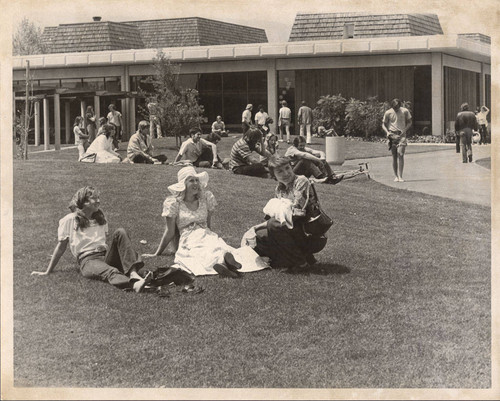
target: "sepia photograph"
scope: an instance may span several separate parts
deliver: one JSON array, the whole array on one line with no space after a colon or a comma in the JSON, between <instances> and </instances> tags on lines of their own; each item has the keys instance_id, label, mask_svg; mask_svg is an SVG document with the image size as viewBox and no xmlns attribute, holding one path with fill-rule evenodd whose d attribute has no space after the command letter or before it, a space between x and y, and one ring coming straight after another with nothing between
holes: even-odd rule
<instances>
[{"instance_id":1,"label":"sepia photograph","mask_svg":"<svg viewBox=\"0 0 500 401\"><path fill-rule=\"evenodd\" d=\"M500 145L495 136L498 107L498 27L500 4L494 0L466 3L455 0L350 1L257 0L251 1L95 0L21 0L4 5L0 66L1 146L1 399L500 399L498 351L498 247L495 164Z\"/></svg>"}]
</instances>

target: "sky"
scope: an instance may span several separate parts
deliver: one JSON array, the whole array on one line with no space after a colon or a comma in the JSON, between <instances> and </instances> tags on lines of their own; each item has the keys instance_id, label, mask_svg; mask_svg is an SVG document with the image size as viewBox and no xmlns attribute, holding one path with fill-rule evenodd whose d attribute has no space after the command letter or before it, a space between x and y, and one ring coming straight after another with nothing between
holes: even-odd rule
<instances>
[{"instance_id":1,"label":"sky","mask_svg":"<svg viewBox=\"0 0 500 401\"><path fill-rule=\"evenodd\" d=\"M269 42L287 42L295 16L299 12L345 12L414 13L433 13L438 15L445 34L473 32L478 32L493 36L497 23L500 19L500 0L489 0L464 2L456 0L385 0L381 1L359 0L307 0L254 0L250 1L234 0L190 0L152 0L145 2L138 0L38 0L19 0L7 3L7 0L1 0L11 14L10 20L13 30L25 16L40 27L53 26L60 24L92 21L92 16L101 16L103 20L119 22L123 21L187 17L202 17L266 29Z\"/></svg>"}]
</instances>

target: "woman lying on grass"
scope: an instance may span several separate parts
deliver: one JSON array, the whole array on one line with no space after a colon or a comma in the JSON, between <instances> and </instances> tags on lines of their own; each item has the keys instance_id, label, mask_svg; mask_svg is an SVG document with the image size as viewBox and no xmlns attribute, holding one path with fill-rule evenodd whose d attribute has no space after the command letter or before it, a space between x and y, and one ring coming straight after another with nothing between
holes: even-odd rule
<instances>
[{"instance_id":1,"label":"woman lying on grass","mask_svg":"<svg viewBox=\"0 0 500 401\"><path fill-rule=\"evenodd\" d=\"M99 192L91 187L87 186L78 190L72 199L68 209L72 211L59 221L58 236L58 242L46 271L42 272L34 271L31 275L48 275L55 267L69 244L71 252L76 258L82 274L86 278L106 281L120 289L132 289L136 292L141 292L145 286L152 278L152 273L148 272L143 279L137 272L145 265L140 256L133 248L129 237L123 228L119 228L113 233L111 246L106 245L106 235L108 231L108 226L105 216L99 207L100 203Z\"/></svg>"},{"instance_id":2,"label":"woman lying on grass","mask_svg":"<svg viewBox=\"0 0 500 401\"><path fill-rule=\"evenodd\" d=\"M313 254L319 252L326 244L326 237L309 237L304 233L303 224L310 216L317 202L310 181L304 176L295 174L288 157L273 157L269 159L268 168L278 181L275 193L276 197L268 202L264 210L269 220L253 227L245 234L246 238L256 242L255 250L259 255L269 257L272 267L284 268L286 272L295 273L306 271L317 261Z\"/></svg>"},{"instance_id":3,"label":"woman lying on grass","mask_svg":"<svg viewBox=\"0 0 500 401\"><path fill-rule=\"evenodd\" d=\"M241 276L241 270L245 272L259 270L267 267L265 263L258 263L258 255L249 247L235 249L228 245L215 233L211 229L211 218L217 204L214 195L206 189L209 178L207 172L197 173L193 166L187 166L178 171L178 182L168 187L172 195L168 196L164 201L162 214L166 219L166 226L158 248L154 254L144 254L143 257L155 257L162 254L168 244L175 240L177 229L180 234L178 249L175 254L174 266L190 273L195 276L217 274L223 277L237 278Z\"/></svg>"}]
</instances>

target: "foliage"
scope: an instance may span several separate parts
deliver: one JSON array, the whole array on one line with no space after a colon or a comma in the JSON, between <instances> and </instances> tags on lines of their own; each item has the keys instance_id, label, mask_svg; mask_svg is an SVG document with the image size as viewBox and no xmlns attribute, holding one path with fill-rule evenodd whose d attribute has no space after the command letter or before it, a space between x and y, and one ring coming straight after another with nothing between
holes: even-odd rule
<instances>
[{"instance_id":1,"label":"foliage","mask_svg":"<svg viewBox=\"0 0 500 401\"><path fill-rule=\"evenodd\" d=\"M331 95L321 96L319 100L317 101L316 106L313 111L313 128L317 131L318 126L324 126L327 130L333 128L337 134L342 135L344 132L346 122L345 119L345 115L346 99L340 95Z\"/></svg>"},{"instance_id":2,"label":"foliage","mask_svg":"<svg viewBox=\"0 0 500 401\"><path fill-rule=\"evenodd\" d=\"M198 92L194 89L188 89L180 88L178 84L178 80L180 65L172 63L162 51L158 51L153 63L154 74L146 80L153 85L153 92L141 92L145 95L147 103L152 102L156 103L157 115L160 119L163 133L170 136L180 137L182 135L187 135L191 127L198 127L202 123L204 110L203 106L198 104Z\"/></svg>"},{"instance_id":3,"label":"foliage","mask_svg":"<svg viewBox=\"0 0 500 401\"><path fill-rule=\"evenodd\" d=\"M385 133L382 128L382 122L384 114L390 107L389 102L380 102L376 96L374 97L369 97L366 101L362 101L351 98L346 106L346 133L353 136L365 136L367 139L372 136L385 136ZM411 112L411 102L407 101L402 101L400 106L407 108Z\"/></svg>"},{"instance_id":4,"label":"foliage","mask_svg":"<svg viewBox=\"0 0 500 401\"><path fill-rule=\"evenodd\" d=\"M25 16L18 26L13 36L13 56L22 55L43 54L48 52L48 48L42 39L42 30L27 18Z\"/></svg>"}]
</instances>

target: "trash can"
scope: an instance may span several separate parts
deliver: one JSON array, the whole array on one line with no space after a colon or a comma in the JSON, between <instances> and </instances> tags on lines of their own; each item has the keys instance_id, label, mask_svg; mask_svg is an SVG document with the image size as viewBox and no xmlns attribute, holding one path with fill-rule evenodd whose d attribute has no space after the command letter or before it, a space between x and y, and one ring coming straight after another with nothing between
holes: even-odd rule
<instances>
[{"instance_id":1,"label":"trash can","mask_svg":"<svg viewBox=\"0 0 500 401\"><path fill-rule=\"evenodd\" d=\"M333 136L329 137L325 137L325 147L326 161L331 165L342 165L345 160L346 146L346 142L345 137L341 136Z\"/></svg>"}]
</instances>

